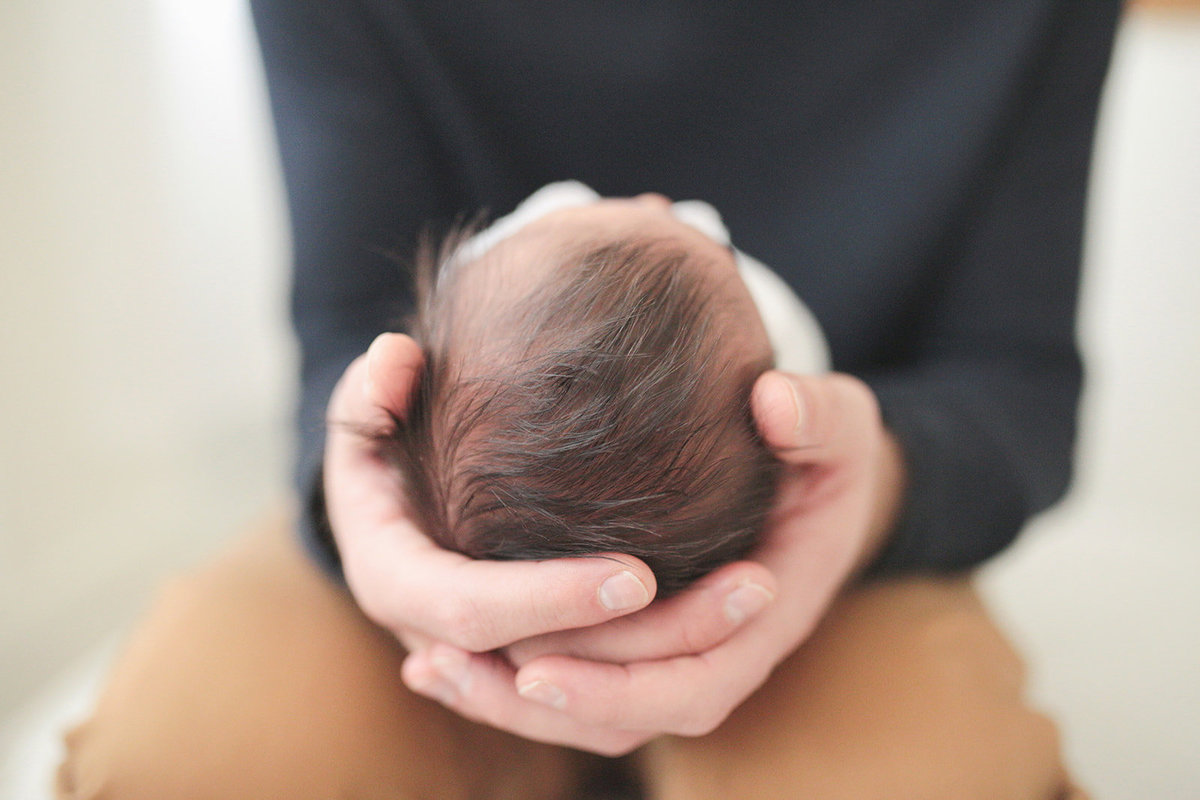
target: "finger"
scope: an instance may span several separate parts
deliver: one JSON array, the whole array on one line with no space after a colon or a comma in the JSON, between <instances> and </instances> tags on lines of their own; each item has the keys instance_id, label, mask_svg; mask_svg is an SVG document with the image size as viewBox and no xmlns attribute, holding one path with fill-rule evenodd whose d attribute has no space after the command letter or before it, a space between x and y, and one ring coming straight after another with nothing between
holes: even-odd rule
<instances>
[{"instance_id":1,"label":"finger","mask_svg":"<svg viewBox=\"0 0 1200 800\"><path fill-rule=\"evenodd\" d=\"M420 346L409 336L396 333L384 333L375 338L367 352L364 396L367 403L386 410L402 419L406 414L423 365L423 356Z\"/></svg>"},{"instance_id":2,"label":"finger","mask_svg":"<svg viewBox=\"0 0 1200 800\"><path fill-rule=\"evenodd\" d=\"M363 433L372 430L381 430L392 423L384 409L369 400L366 393L367 358L365 354L351 363L335 388L327 411L328 433L324 465L324 485L328 513L333 531L378 529L403 518L402 494L396 473L386 465L378 455L374 442Z\"/></svg>"},{"instance_id":3,"label":"finger","mask_svg":"<svg viewBox=\"0 0 1200 800\"><path fill-rule=\"evenodd\" d=\"M414 653L425 650L437 643L436 640L426 634L409 629L402 629L393 632L403 648L409 653Z\"/></svg>"},{"instance_id":4,"label":"finger","mask_svg":"<svg viewBox=\"0 0 1200 800\"><path fill-rule=\"evenodd\" d=\"M521 696L559 711L582 724L608 729L629 730L657 730L679 735L698 736L711 732L753 691L765 681L775 663L774 659L763 657L765 639L739 636L737 646L718 647L704 654L622 665L606 664L553 656L534 661L518 670L515 683Z\"/></svg>"},{"instance_id":5,"label":"finger","mask_svg":"<svg viewBox=\"0 0 1200 800\"><path fill-rule=\"evenodd\" d=\"M413 630L473 651L489 650L551 631L598 624L648 605L656 590L653 574L643 562L631 557L599 557L532 562L478 562L435 546L412 521L396 471L380 459L368 439L355 431L389 418L382 407L401 415L421 363L419 349L409 337L393 334L378 337L369 352L349 366L331 401L330 419L346 423L331 425L325 472L326 501L348 585L367 615L390 630Z\"/></svg>"},{"instance_id":6,"label":"finger","mask_svg":"<svg viewBox=\"0 0 1200 800\"><path fill-rule=\"evenodd\" d=\"M377 451L376 443L365 433L386 431L394 424L391 415L403 416L422 364L421 350L412 339L401 334L380 334L366 353L352 362L334 389L327 412L328 437L324 469L327 506L333 531L378 529L404 517L403 496L396 473L384 464Z\"/></svg>"},{"instance_id":7,"label":"finger","mask_svg":"<svg viewBox=\"0 0 1200 800\"><path fill-rule=\"evenodd\" d=\"M440 702L468 719L536 741L572 747L608 756L624 755L651 738L647 733L602 729L581 723L545 704L529 702L521 697L514 688L514 670L495 654L473 655L443 644L437 644L425 652L409 656L402 667L402 679L410 689Z\"/></svg>"},{"instance_id":8,"label":"finger","mask_svg":"<svg viewBox=\"0 0 1200 800\"><path fill-rule=\"evenodd\" d=\"M615 619L605 624L576 630L562 631L520 641L505 650L510 662L519 666L541 656L554 654L595 661L618 663L653 660L703 652L717 645L772 603L776 593L776 580L769 570L757 562L743 561L728 565L700 579L681 594L653 604L639 612Z\"/></svg>"},{"instance_id":9,"label":"finger","mask_svg":"<svg viewBox=\"0 0 1200 800\"><path fill-rule=\"evenodd\" d=\"M651 571L642 561L623 555L581 558L505 562L474 560L437 547L409 521L401 518L382 530L366 532L346 540L343 546L343 564L348 584L368 616L389 629L411 628L469 651L482 652L553 631L599 624L647 606L657 588Z\"/></svg>"},{"instance_id":10,"label":"finger","mask_svg":"<svg viewBox=\"0 0 1200 800\"><path fill-rule=\"evenodd\" d=\"M421 350L414 340L404 334L384 333L376 337L366 353L353 361L344 373L332 393L327 413L327 422L331 429L331 434L342 432L360 433L365 429L390 427L391 419L388 412L402 418L406 411L423 363Z\"/></svg>"},{"instance_id":11,"label":"finger","mask_svg":"<svg viewBox=\"0 0 1200 800\"><path fill-rule=\"evenodd\" d=\"M878 407L873 392L858 379L842 374L803 376L770 370L759 377L752 392L751 405L758 429L766 444L786 463L803 464L845 460L875 440L874 435L881 426Z\"/></svg>"}]
</instances>

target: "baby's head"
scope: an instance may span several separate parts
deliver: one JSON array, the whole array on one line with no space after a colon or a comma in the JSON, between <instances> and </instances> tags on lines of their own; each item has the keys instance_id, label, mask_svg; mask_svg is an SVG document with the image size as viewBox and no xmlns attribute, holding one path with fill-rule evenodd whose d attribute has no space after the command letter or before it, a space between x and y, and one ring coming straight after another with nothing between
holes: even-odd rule
<instances>
[{"instance_id":1,"label":"baby's head","mask_svg":"<svg viewBox=\"0 0 1200 800\"><path fill-rule=\"evenodd\" d=\"M665 198L606 200L547 214L479 254L468 241L423 258L418 270L418 307L411 333L424 350L425 364L404 422L382 440L383 454L399 468L413 513L428 534L442 546L479 559L540 559L610 552L630 553L644 560L656 574L660 597L672 593L714 568L743 556L755 541L773 495L777 465L756 434L748 406L756 377L771 366L771 350L760 318L729 250L673 217Z\"/></svg>"}]
</instances>

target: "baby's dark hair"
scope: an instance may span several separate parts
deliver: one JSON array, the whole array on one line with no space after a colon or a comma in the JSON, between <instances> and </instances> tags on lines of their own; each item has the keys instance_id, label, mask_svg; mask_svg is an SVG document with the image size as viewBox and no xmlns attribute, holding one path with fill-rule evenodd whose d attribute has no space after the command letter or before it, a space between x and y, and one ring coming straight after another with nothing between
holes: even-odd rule
<instances>
[{"instance_id":1,"label":"baby's dark hair","mask_svg":"<svg viewBox=\"0 0 1200 800\"><path fill-rule=\"evenodd\" d=\"M409 331L423 348L425 364L405 418L379 440L382 454L399 469L412 512L424 531L442 546L479 559L540 559L610 552L629 553L645 561L656 575L659 597L669 595L722 564L742 557L754 545L774 493L777 464L756 434L748 404L753 381L770 365L768 356L747 354L737 314L682 246L662 241L602 243L557 256L544 277L520 291L498 279L491 255L463 264L462 236L439 249L423 248L417 264L417 309Z\"/></svg>"}]
</instances>

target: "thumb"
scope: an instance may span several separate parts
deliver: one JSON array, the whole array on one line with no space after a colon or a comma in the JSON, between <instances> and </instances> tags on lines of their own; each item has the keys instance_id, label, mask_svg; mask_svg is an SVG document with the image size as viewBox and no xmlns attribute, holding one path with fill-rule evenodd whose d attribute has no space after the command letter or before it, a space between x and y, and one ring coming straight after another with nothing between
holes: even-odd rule
<instances>
[{"instance_id":1,"label":"thumb","mask_svg":"<svg viewBox=\"0 0 1200 800\"><path fill-rule=\"evenodd\" d=\"M420 346L409 336L397 333L383 333L376 337L367 351L364 393L366 401L372 405L386 410L399 417L404 417L409 407L417 379L423 367L423 358Z\"/></svg>"},{"instance_id":2,"label":"thumb","mask_svg":"<svg viewBox=\"0 0 1200 800\"><path fill-rule=\"evenodd\" d=\"M861 380L845 374L799 375L772 370L759 377L752 391L751 406L759 434L780 460L792 464L816 463L839 460L859 454L873 442L882 426L877 402L873 393Z\"/></svg>"},{"instance_id":3,"label":"thumb","mask_svg":"<svg viewBox=\"0 0 1200 800\"><path fill-rule=\"evenodd\" d=\"M334 388L326 413L329 441L326 453L326 477L346 467L347 459L355 460L375 449L368 434L390 430L394 426L393 417L402 417L407 413L423 362L420 347L410 337L400 334L385 333L376 338L366 353L355 359L347 368Z\"/></svg>"}]
</instances>

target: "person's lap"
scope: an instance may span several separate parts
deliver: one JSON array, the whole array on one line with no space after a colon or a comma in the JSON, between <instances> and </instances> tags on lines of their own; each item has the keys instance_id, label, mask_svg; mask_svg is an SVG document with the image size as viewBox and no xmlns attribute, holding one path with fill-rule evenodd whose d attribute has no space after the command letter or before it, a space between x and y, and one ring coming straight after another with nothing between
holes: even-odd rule
<instances>
[{"instance_id":1,"label":"person's lap","mask_svg":"<svg viewBox=\"0 0 1200 800\"><path fill-rule=\"evenodd\" d=\"M992 623L968 580L926 578L887 582L859 588L842 598L808 644L776 670L770 681L733 713L717 731L700 739L666 739L647 747L648 772L660 777L659 800L706 797L809 798L860 800L867 798L1042 798L1078 797L1067 791L1054 724L1025 705L1022 697L1023 667L1015 652Z\"/></svg>"},{"instance_id":2,"label":"person's lap","mask_svg":"<svg viewBox=\"0 0 1200 800\"><path fill-rule=\"evenodd\" d=\"M390 636L367 621L349 598L309 564L280 521L253 535L217 561L168 585L120 658L91 718L68 735L68 756L58 775L62 798L289 798L579 798L578 781L604 761L566 749L533 743L471 723L406 689L399 678L403 652ZM688 798L1055 798L1067 796L1054 728L1022 703L1022 664L988 617L966 579L910 579L857 588L841 600L816 635L714 733L694 740L664 736L634 756L649 798L665 800Z\"/></svg>"}]
</instances>

